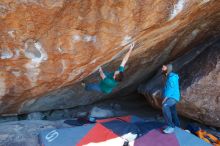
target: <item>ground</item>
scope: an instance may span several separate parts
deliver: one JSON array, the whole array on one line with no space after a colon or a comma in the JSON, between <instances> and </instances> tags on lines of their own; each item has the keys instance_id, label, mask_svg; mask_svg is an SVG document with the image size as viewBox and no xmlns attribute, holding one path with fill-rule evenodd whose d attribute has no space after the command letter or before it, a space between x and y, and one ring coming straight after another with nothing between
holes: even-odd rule
<instances>
[{"instance_id":1,"label":"ground","mask_svg":"<svg viewBox=\"0 0 220 146\"><path fill-rule=\"evenodd\" d=\"M2 122L0 125L0 146L15 146L13 145L20 146L39 146L39 142L38 137L39 132L46 129L54 128L58 128L71 127L63 122L66 119L71 119L78 116L82 116L84 114L89 111L94 115L98 117L107 117L127 115L135 115L140 117L148 121L163 121L162 115L161 111L154 109L147 105L145 100L141 95L133 94L129 97L124 98L122 97L118 98L110 99L96 103L92 105L79 107L73 109L52 111L48 112L40 113L36 113L31 115L24 115L17 118L9 118L12 119L23 119L25 120L6 122ZM181 117L182 128L184 127L189 123L195 122L192 121ZM220 136L220 132L215 129L201 125L200 125L219 136ZM39 119L43 118L47 120L33 120L35 119Z\"/></svg>"}]
</instances>

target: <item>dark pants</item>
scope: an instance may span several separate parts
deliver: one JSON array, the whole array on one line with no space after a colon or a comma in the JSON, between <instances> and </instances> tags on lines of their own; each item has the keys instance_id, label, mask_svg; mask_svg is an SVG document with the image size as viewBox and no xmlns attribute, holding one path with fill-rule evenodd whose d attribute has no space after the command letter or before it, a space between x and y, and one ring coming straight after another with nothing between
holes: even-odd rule
<instances>
[{"instance_id":1,"label":"dark pants","mask_svg":"<svg viewBox=\"0 0 220 146\"><path fill-rule=\"evenodd\" d=\"M90 91L102 92L102 91L98 83L88 83L90 84L86 84L85 89L85 90Z\"/></svg>"},{"instance_id":2,"label":"dark pants","mask_svg":"<svg viewBox=\"0 0 220 146\"><path fill-rule=\"evenodd\" d=\"M175 99L169 98L163 103L162 111L163 109L163 115L167 125L171 127L176 127L174 126L180 127L180 123L177 115L176 106L177 101Z\"/></svg>"}]
</instances>

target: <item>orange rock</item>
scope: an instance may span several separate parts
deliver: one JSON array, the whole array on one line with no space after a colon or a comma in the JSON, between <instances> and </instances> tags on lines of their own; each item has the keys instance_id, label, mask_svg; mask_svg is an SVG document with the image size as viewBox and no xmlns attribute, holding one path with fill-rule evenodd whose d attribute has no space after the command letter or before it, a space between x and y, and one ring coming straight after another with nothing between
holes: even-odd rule
<instances>
[{"instance_id":1,"label":"orange rock","mask_svg":"<svg viewBox=\"0 0 220 146\"><path fill-rule=\"evenodd\" d=\"M92 93L87 93L76 83L94 73L98 66L107 64L106 68L111 69L116 69L121 60L122 55L126 50L126 46L131 42L135 41L136 45L128 64L126 72L127 78L115 92L140 81L145 78L164 62L182 54L207 38L216 36L219 32L219 16L220 10L219 6L220 2L216 0L195 0L187 1L183 0L171 1L160 0L158 1L153 0L107 1L94 0L74 1L63 1L65 0L54 1L50 0L38 1L31 0L27 1L1 0L0 5L0 69L0 100L0 114L23 113L52 109L73 107L78 105L91 103L105 96ZM98 76L95 74L88 78L88 81L97 81Z\"/></svg>"}]
</instances>

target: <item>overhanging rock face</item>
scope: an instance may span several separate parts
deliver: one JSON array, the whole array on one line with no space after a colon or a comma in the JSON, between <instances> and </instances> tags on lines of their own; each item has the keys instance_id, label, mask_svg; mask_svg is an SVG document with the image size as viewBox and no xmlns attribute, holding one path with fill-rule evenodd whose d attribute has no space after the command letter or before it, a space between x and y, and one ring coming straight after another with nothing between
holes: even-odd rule
<instances>
[{"instance_id":1,"label":"overhanging rock face","mask_svg":"<svg viewBox=\"0 0 220 146\"><path fill-rule=\"evenodd\" d=\"M84 91L79 82L86 77L86 82L90 82L97 81L99 78L97 74L90 75L100 66L105 64L105 69L112 70L117 68L125 51L128 44L135 41L136 44L126 69L126 80L113 92L116 93L122 89L136 83L136 84L147 78L155 69L166 61L174 58L182 54L208 38L214 37L219 34L219 21L220 9L218 0L193 0L189 1L183 0L172 1L168 0L139 0L121 1L79 0L69 1L61 0L57 1L49 0L42 1L28 0L4 0L0 2L0 108L0 114L17 114L54 109L67 108L91 103L98 100L112 96L108 96Z\"/></svg>"}]
</instances>

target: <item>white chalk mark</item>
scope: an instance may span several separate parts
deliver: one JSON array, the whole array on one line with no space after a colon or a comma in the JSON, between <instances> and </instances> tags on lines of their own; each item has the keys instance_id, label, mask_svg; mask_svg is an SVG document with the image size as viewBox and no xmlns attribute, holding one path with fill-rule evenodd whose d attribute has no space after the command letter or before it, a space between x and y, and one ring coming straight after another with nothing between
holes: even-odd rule
<instances>
[{"instance_id":1,"label":"white chalk mark","mask_svg":"<svg viewBox=\"0 0 220 146\"><path fill-rule=\"evenodd\" d=\"M196 37L200 31L199 29L194 29L196 30L193 30L191 34L186 37L186 38L182 43L183 47L185 47L196 38Z\"/></svg>"},{"instance_id":2,"label":"white chalk mark","mask_svg":"<svg viewBox=\"0 0 220 146\"><path fill-rule=\"evenodd\" d=\"M211 1L209 0L201 0L201 3L199 4L205 4Z\"/></svg>"},{"instance_id":3,"label":"white chalk mark","mask_svg":"<svg viewBox=\"0 0 220 146\"><path fill-rule=\"evenodd\" d=\"M39 64L34 62L30 62L25 65L25 66L27 70L27 73L25 73L31 82L33 87L34 85L35 87L35 84L37 80L37 78L40 72L40 69L38 68Z\"/></svg>"},{"instance_id":4,"label":"white chalk mark","mask_svg":"<svg viewBox=\"0 0 220 146\"><path fill-rule=\"evenodd\" d=\"M84 35L86 36L83 36L83 40L87 42L91 41L92 40L92 36L88 35Z\"/></svg>"},{"instance_id":5,"label":"white chalk mark","mask_svg":"<svg viewBox=\"0 0 220 146\"><path fill-rule=\"evenodd\" d=\"M66 64L66 61L62 59L61 61L62 67L62 71L61 73L62 75L67 67Z\"/></svg>"},{"instance_id":6,"label":"white chalk mark","mask_svg":"<svg viewBox=\"0 0 220 146\"><path fill-rule=\"evenodd\" d=\"M204 28L208 26L210 24L207 22L205 23L204 23L200 25L202 29L203 28Z\"/></svg>"},{"instance_id":7,"label":"white chalk mark","mask_svg":"<svg viewBox=\"0 0 220 146\"><path fill-rule=\"evenodd\" d=\"M3 48L1 54L1 59L9 59L13 57L13 53L10 49L6 48Z\"/></svg>"},{"instance_id":8,"label":"white chalk mark","mask_svg":"<svg viewBox=\"0 0 220 146\"><path fill-rule=\"evenodd\" d=\"M17 48L15 48L15 53L14 57L15 59L19 57L20 55L20 50Z\"/></svg>"},{"instance_id":9,"label":"white chalk mark","mask_svg":"<svg viewBox=\"0 0 220 146\"><path fill-rule=\"evenodd\" d=\"M92 42L95 43L96 41L96 36L93 36L92 38Z\"/></svg>"},{"instance_id":10,"label":"white chalk mark","mask_svg":"<svg viewBox=\"0 0 220 146\"><path fill-rule=\"evenodd\" d=\"M76 42L81 41L87 42L91 42L95 43L96 41L96 36L88 35L86 35L86 34L82 36L78 35L74 35L72 36L72 40Z\"/></svg>"},{"instance_id":11,"label":"white chalk mark","mask_svg":"<svg viewBox=\"0 0 220 146\"><path fill-rule=\"evenodd\" d=\"M83 36L83 41L88 42L92 41L90 42L96 42L96 36L86 35Z\"/></svg>"},{"instance_id":12,"label":"white chalk mark","mask_svg":"<svg viewBox=\"0 0 220 146\"><path fill-rule=\"evenodd\" d=\"M9 31L8 32L9 36L13 38L15 37L15 33L14 35L15 31L16 30L11 30Z\"/></svg>"},{"instance_id":13,"label":"white chalk mark","mask_svg":"<svg viewBox=\"0 0 220 146\"><path fill-rule=\"evenodd\" d=\"M80 41L81 40L81 36L79 35L73 35L72 38L73 41Z\"/></svg>"},{"instance_id":14,"label":"white chalk mark","mask_svg":"<svg viewBox=\"0 0 220 146\"><path fill-rule=\"evenodd\" d=\"M79 68L81 69L77 69L73 70L70 74L69 72L69 76L67 80L70 81L74 80L78 75L82 74L85 70L84 68Z\"/></svg>"},{"instance_id":15,"label":"white chalk mark","mask_svg":"<svg viewBox=\"0 0 220 146\"><path fill-rule=\"evenodd\" d=\"M132 41L132 37L127 35L123 38L123 39L121 43L121 46L123 46L131 42Z\"/></svg>"},{"instance_id":16,"label":"white chalk mark","mask_svg":"<svg viewBox=\"0 0 220 146\"><path fill-rule=\"evenodd\" d=\"M171 12L169 20L171 20L177 16L183 9L185 4L185 0L180 0L176 3L178 4L175 4L173 10Z\"/></svg>"},{"instance_id":17,"label":"white chalk mark","mask_svg":"<svg viewBox=\"0 0 220 146\"><path fill-rule=\"evenodd\" d=\"M59 46L58 50L61 54L63 51L64 50L60 47Z\"/></svg>"},{"instance_id":18,"label":"white chalk mark","mask_svg":"<svg viewBox=\"0 0 220 146\"><path fill-rule=\"evenodd\" d=\"M89 63L92 64L96 63L97 59L97 58L93 60Z\"/></svg>"},{"instance_id":19,"label":"white chalk mark","mask_svg":"<svg viewBox=\"0 0 220 146\"><path fill-rule=\"evenodd\" d=\"M41 55L37 56L31 52L29 52L25 51L25 56L30 59L32 59L27 63L25 64L26 70L27 68L27 72L26 74L30 81L31 81L33 87L34 86L35 86L36 81L38 80L38 76L40 72L40 71L39 67L42 62L47 60L48 58L48 57L46 52L39 42L35 42L34 44L34 48L33 46L31 46L25 45L25 50L29 49L27 48L29 47L33 47L32 49L36 49L36 50L41 53L39 54Z\"/></svg>"},{"instance_id":20,"label":"white chalk mark","mask_svg":"<svg viewBox=\"0 0 220 146\"><path fill-rule=\"evenodd\" d=\"M196 29L192 31L192 37L195 38L198 34L200 31L199 29Z\"/></svg>"},{"instance_id":21,"label":"white chalk mark","mask_svg":"<svg viewBox=\"0 0 220 146\"><path fill-rule=\"evenodd\" d=\"M98 57L93 60L91 61L90 62L89 64L94 64L102 57ZM95 71L96 71L96 70L95 69Z\"/></svg>"}]
</instances>

